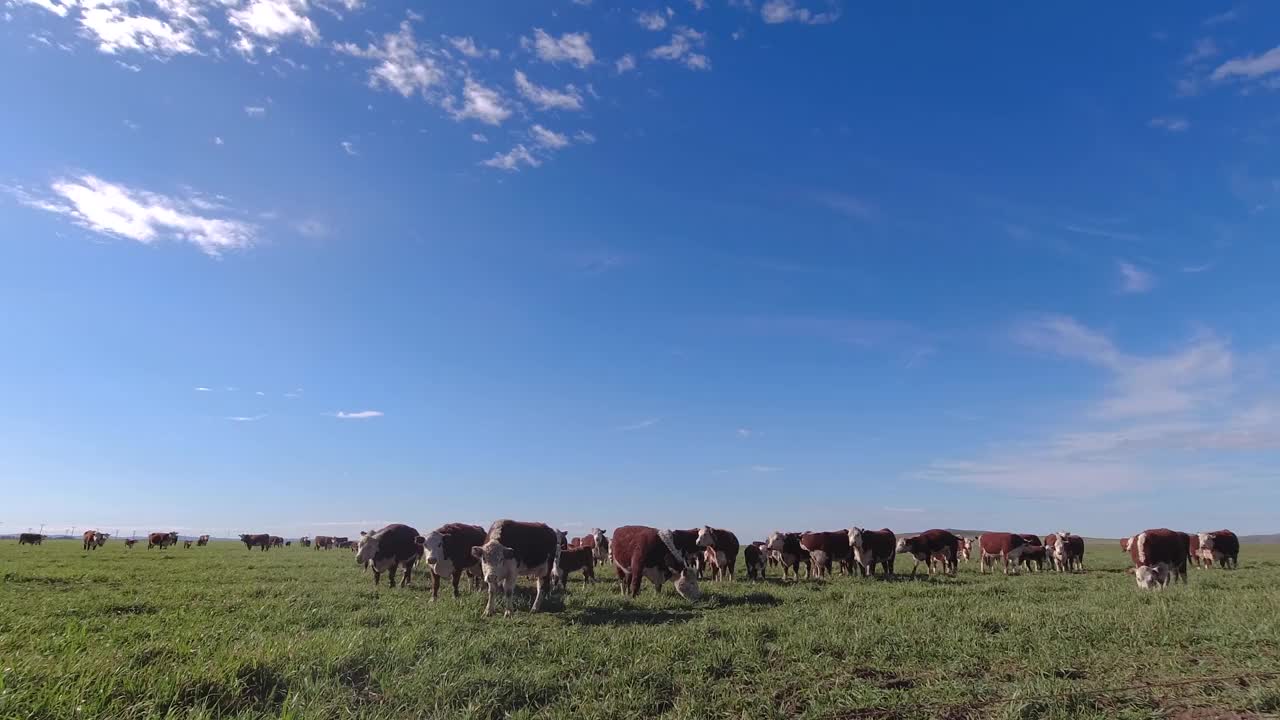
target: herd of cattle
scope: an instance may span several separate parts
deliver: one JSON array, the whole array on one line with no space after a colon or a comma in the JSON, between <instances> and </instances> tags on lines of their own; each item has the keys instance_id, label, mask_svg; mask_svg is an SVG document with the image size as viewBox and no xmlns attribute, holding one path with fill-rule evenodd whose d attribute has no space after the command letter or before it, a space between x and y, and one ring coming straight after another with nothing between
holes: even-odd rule
<instances>
[{"instance_id":1,"label":"herd of cattle","mask_svg":"<svg viewBox=\"0 0 1280 720\"><path fill-rule=\"evenodd\" d=\"M409 585L415 565L422 559L431 570L433 600L437 599L442 578L450 581L456 598L464 573L474 588L488 587L485 615L493 614L498 601L504 601L509 615L516 581L522 575L537 580L533 611L539 610L547 593L556 585L564 587L570 574L581 572L585 582L594 582L596 565L612 563L623 595L637 596L646 578L659 590L670 579L679 595L692 601L700 597L699 581L708 573L712 580L733 580L740 549L749 580L765 579L769 567L780 567L783 579L800 579L801 567L809 578L825 578L835 570L857 576L893 575L898 554L913 557L912 578L923 563L929 573L955 574L959 564L976 554L983 574L998 566L1006 574L1017 574L1020 570L1069 572L1084 571L1085 539L1064 531L1044 536L1001 532L985 533L969 539L940 528L900 539L889 529L869 530L855 527L833 532L774 532L765 540L741 546L734 532L710 527L687 530L627 526L616 529L611 539L600 528L575 539L545 524L501 519L486 530L478 525L447 523L424 536L408 525L396 524L361 533L359 540L330 536L302 537L298 545L320 549L352 549L359 565L371 570L376 586L385 572L394 588L398 571L403 571L400 586ZM1231 530L1191 534L1165 529L1151 529L1120 541L1132 560L1131 572L1142 589L1159 589L1179 580L1187 583L1187 566L1237 568L1240 542ZM241 534L246 549L290 546L292 542L271 534ZM175 531L149 533L147 548L177 546L179 535ZM110 535L89 530L82 535L85 551L104 546ZM23 532L18 544L40 545L46 536ZM185 547L208 545L208 534L184 543ZM129 549L138 541L126 538L125 545Z\"/></svg>"}]
</instances>

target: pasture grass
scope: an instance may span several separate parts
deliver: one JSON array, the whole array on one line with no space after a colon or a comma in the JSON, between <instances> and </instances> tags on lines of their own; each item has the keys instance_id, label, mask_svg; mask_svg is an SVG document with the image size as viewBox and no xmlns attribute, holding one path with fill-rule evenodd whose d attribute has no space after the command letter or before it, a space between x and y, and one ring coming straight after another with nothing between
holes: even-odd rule
<instances>
[{"instance_id":1,"label":"pasture grass","mask_svg":"<svg viewBox=\"0 0 1280 720\"><path fill-rule=\"evenodd\" d=\"M129 550L115 539L98 551L83 552L78 541L51 541L37 548L0 543L0 717L37 720L170 718L391 719L416 718L764 718L1145 718L1273 717L1280 712L1280 679L1200 680L1280 671L1280 546L1245 546L1239 571L1193 571L1191 585L1159 594L1138 592L1114 543L1090 545L1087 575L980 576L971 563L956 578L887 582L837 576L827 581L736 583L703 583L706 598L691 606L666 587L659 596L647 585L639 600L623 599L603 566L595 587L573 578L568 594L555 594L543 614L529 614L530 588L523 580L515 617L482 618L479 592L430 603L429 577L404 590L375 589L348 552L285 548L264 553L225 541L194 549ZM1192 681L1164 688L1144 684Z\"/></svg>"}]
</instances>

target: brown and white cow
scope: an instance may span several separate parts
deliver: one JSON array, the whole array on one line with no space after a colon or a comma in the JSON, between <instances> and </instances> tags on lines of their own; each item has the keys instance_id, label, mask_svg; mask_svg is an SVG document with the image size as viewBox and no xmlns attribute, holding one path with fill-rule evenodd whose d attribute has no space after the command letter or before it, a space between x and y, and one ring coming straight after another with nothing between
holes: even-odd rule
<instances>
[{"instance_id":1,"label":"brown and white cow","mask_svg":"<svg viewBox=\"0 0 1280 720\"><path fill-rule=\"evenodd\" d=\"M358 565L372 568L375 587L379 584L382 572L388 572L390 588L396 586L396 569L403 569L403 575L400 586L405 588L411 581L413 567L422 554L422 550L425 540L415 528L404 524L394 523L376 531L361 531L355 558Z\"/></svg>"},{"instance_id":2,"label":"brown and white cow","mask_svg":"<svg viewBox=\"0 0 1280 720\"><path fill-rule=\"evenodd\" d=\"M839 531L815 532L806 532L801 534L800 541L801 545L811 553L817 551L825 552L828 558L825 569L829 570L834 563L839 563L840 569L844 572L849 572L851 557L848 532L844 530Z\"/></svg>"},{"instance_id":3,"label":"brown and white cow","mask_svg":"<svg viewBox=\"0 0 1280 720\"><path fill-rule=\"evenodd\" d=\"M324 549L327 550L333 549L335 537L331 536L315 536L313 543L313 549L318 550Z\"/></svg>"},{"instance_id":4,"label":"brown and white cow","mask_svg":"<svg viewBox=\"0 0 1280 720\"><path fill-rule=\"evenodd\" d=\"M912 537L899 539L896 548L896 553L909 553L916 561L911 574L914 579L920 563L924 563L928 566L930 574L934 573L930 561L936 554L942 557L942 571L952 576L956 573L959 548L961 544L960 538L947 530L933 529Z\"/></svg>"},{"instance_id":5,"label":"brown and white cow","mask_svg":"<svg viewBox=\"0 0 1280 720\"><path fill-rule=\"evenodd\" d=\"M1199 546L1206 567L1211 567L1215 563L1225 569L1238 569L1238 559L1240 544L1238 537L1234 532L1225 529L1211 532L1203 532L1198 534Z\"/></svg>"},{"instance_id":6,"label":"brown and white cow","mask_svg":"<svg viewBox=\"0 0 1280 720\"><path fill-rule=\"evenodd\" d=\"M124 542L126 549L131 549L137 542L137 540L133 538L128 538Z\"/></svg>"},{"instance_id":7,"label":"brown and white cow","mask_svg":"<svg viewBox=\"0 0 1280 720\"><path fill-rule=\"evenodd\" d=\"M279 536L270 536L270 542L272 547L282 547L286 544L283 538Z\"/></svg>"},{"instance_id":8,"label":"brown and white cow","mask_svg":"<svg viewBox=\"0 0 1280 720\"><path fill-rule=\"evenodd\" d=\"M299 543L302 547L307 548L312 546L312 539L308 536L304 536L299 539Z\"/></svg>"},{"instance_id":9,"label":"brown and white cow","mask_svg":"<svg viewBox=\"0 0 1280 720\"><path fill-rule=\"evenodd\" d=\"M536 592L531 611L539 612L544 599L550 590L552 572L561 549L556 531L542 523L521 522L502 518L491 525L485 544L472 549L473 556L480 560L484 579L488 586L488 599L484 612L485 616L493 615L497 593L504 594L506 603L505 615L510 615L513 609L513 598L517 577L530 575L536 579Z\"/></svg>"},{"instance_id":10,"label":"brown and white cow","mask_svg":"<svg viewBox=\"0 0 1280 720\"><path fill-rule=\"evenodd\" d=\"M260 547L262 551L267 551L271 545L271 536L268 534L239 534L240 541L245 544L247 550L251 550L255 547Z\"/></svg>"},{"instance_id":11,"label":"brown and white cow","mask_svg":"<svg viewBox=\"0 0 1280 720\"><path fill-rule=\"evenodd\" d=\"M701 597L695 570L689 561L691 549L696 555L696 531L662 530L645 526L625 526L615 530L611 542L611 554L622 595L638 596L644 579L649 578L657 593L668 579L673 579L676 592L687 600L694 601Z\"/></svg>"},{"instance_id":12,"label":"brown and white cow","mask_svg":"<svg viewBox=\"0 0 1280 720\"><path fill-rule=\"evenodd\" d=\"M1084 562L1085 546L1083 538L1065 531L1061 531L1057 533L1047 535L1045 539L1045 546L1056 570L1060 572L1077 571L1085 571Z\"/></svg>"},{"instance_id":13,"label":"brown and white cow","mask_svg":"<svg viewBox=\"0 0 1280 720\"><path fill-rule=\"evenodd\" d=\"M588 534L574 539L570 542L570 547L592 548L594 561L598 564L607 561L608 557L609 545L607 537L604 530L597 528L593 528Z\"/></svg>"},{"instance_id":14,"label":"brown and white cow","mask_svg":"<svg viewBox=\"0 0 1280 720\"><path fill-rule=\"evenodd\" d=\"M1189 540L1188 555L1191 564L1198 568L1204 568L1201 550L1200 534L1196 533L1188 533Z\"/></svg>"},{"instance_id":15,"label":"brown and white cow","mask_svg":"<svg viewBox=\"0 0 1280 720\"><path fill-rule=\"evenodd\" d=\"M794 573L794 580L799 580L799 571L801 564L805 566L807 574L812 575L811 557L810 551L801 544L801 533L793 533L775 532L770 534L766 542L766 548L772 553L776 553L775 557L782 566L783 580L787 579L789 573Z\"/></svg>"},{"instance_id":16,"label":"brown and white cow","mask_svg":"<svg viewBox=\"0 0 1280 720\"><path fill-rule=\"evenodd\" d=\"M712 580L718 580L725 579L730 580L734 579L737 557L739 549L739 541L735 534L727 530L705 526L698 531L695 542L698 547L712 550L705 556L708 567L714 565L712 572Z\"/></svg>"},{"instance_id":17,"label":"brown and white cow","mask_svg":"<svg viewBox=\"0 0 1280 720\"><path fill-rule=\"evenodd\" d=\"M1163 588L1180 579L1183 583L1187 583L1187 552L1189 541L1187 533L1161 528L1147 530L1131 538L1128 544L1128 550L1134 565L1134 575L1140 589Z\"/></svg>"},{"instance_id":18,"label":"brown and white cow","mask_svg":"<svg viewBox=\"0 0 1280 720\"><path fill-rule=\"evenodd\" d=\"M999 561L1002 565L1004 575L1017 574L1023 552L1028 547L1028 543L1021 535L1003 532L981 534L978 538L980 572L985 574Z\"/></svg>"},{"instance_id":19,"label":"brown and white cow","mask_svg":"<svg viewBox=\"0 0 1280 720\"><path fill-rule=\"evenodd\" d=\"M208 545L210 540L210 536L206 534L207 535L200 535L198 538L196 543L198 547L203 547Z\"/></svg>"},{"instance_id":20,"label":"brown and white cow","mask_svg":"<svg viewBox=\"0 0 1280 720\"><path fill-rule=\"evenodd\" d=\"M822 550L812 550L810 553L810 561L811 577L817 579L825 579L829 577L831 573L833 563L831 558L828 553Z\"/></svg>"},{"instance_id":21,"label":"brown and white cow","mask_svg":"<svg viewBox=\"0 0 1280 720\"><path fill-rule=\"evenodd\" d=\"M176 545L178 541L178 534L175 530L167 533L152 532L148 536L148 549L155 547L161 548L162 550L171 545Z\"/></svg>"},{"instance_id":22,"label":"brown and white cow","mask_svg":"<svg viewBox=\"0 0 1280 720\"><path fill-rule=\"evenodd\" d=\"M961 537L957 552L957 560L967 562L972 558L972 551L976 544L976 538Z\"/></svg>"},{"instance_id":23,"label":"brown and white cow","mask_svg":"<svg viewBox=\"0 0 1280 720\"><path fill-rule=\"evenodd\" d=\"M764 542L753 542L743 548L744 560L748 579L754 581L760 579L764 579L766 575L767 564L764 546Z\"/></svg>"},{"instance_id":24,"label":"brown and white cow","mask_svg":"<svg viewBox=\"0 0 1280 720\"><path fill-rule=\"evenodd\" d=\"M874 576L877 565L881 566L885 576L893 577L896 558L897 539L893 531L886 528L877 531L853 527L847 531L848 540L854 565L860 574L870 577Z\"/></svg>"},{"instance_id":25,"label":"brown and white cow","mask_svg":"<svg viewBox=\"0 0 1280 720\"><path fill-rule=\"evenodd\" d=\"M83 532L83 549L87 551L95 549L99 546L97 540L97 532L92 530Z\"/></svg>"},{"instance_id":26,"label":"brown and white cow","mask_svg":"<svg viewBox=\"0 0 1280 720\"><path fill-rule=\"evenodd\" d=\"M451 579L454 597L459 597L459 582L464 572L471 577L473 589L478 589L481 582L482 574L479 560L472 553L472 548L483 546L487 540L487 531L479 526L460 523L450 523L436 529L426 536L423 548L424 557L432 573L432 601L437 599L441 578Z\"/></svg>"},{"instance_id":27,"label":"brown and white cow","mask_svg":"<svg viewBox=\"0 0 1280 720\"><path fill-rule=\"evenodd\" d=\"M20 545L28 544L31 545L41 545L45 536L38 533L20 533L18 539Z\"/></svg>"},{"instance_id":28,"label":"brown and white cow","mask_svg":"<svg viewBox=\"0 0 1280 720\"><path fill-rule=\"evenodd\" d=\"M553 579L562 589L567 589L567 580L569 575L579 571L583 573L584 583L594 583L596 579L594 574L595 558L594 547L579 547L573 548L561 549L553 570Z\"/></svg>"}]
</instances>

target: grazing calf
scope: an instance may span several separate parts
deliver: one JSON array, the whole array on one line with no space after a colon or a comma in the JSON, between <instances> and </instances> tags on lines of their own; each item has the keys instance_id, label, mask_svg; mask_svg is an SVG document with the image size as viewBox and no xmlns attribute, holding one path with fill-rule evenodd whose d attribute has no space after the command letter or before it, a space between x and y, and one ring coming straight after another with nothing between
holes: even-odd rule
<instances>
[{"instance_id":1,"label":"grazing calf","mask_svg":"<svg viewBox=\"0 0 1280 720\"><path fill-rule=\"evenodd\" d=\"M210 536L206 534L199 536L196 543L198 547L203 547L209 545Z\"/></svg>"},{"instance_id":2,"label":"grazing calf","mask_svg":"<svg viewBox=\"0 0 1280 720\"><path fill-rule=\"evenodd\" d=\"M886 577L893 577L897 540L895 534L887 528L876 531L853 527L847 531L848 540L854 567L859 573L873 578L877 564L881 566Z\"/></svg>"},{"instance_id":3,"label":"grazing calf","mask_svg":"<svg viewBox=\"0 0 1280 720\"><path fill-rule=\"evenodd\" d=\"M481 582L482 572L478 558L472 554L472 549L484 545L487 540L487 532L480 526L457 523L451 523L439 527L426 536L424 543L424 557L432 573L432 601L437 599L441 578L451 578L454 598L459 597L459 581L464 572L470 576L472 589L478 589Z\"/></svg>"},{"instance_id":4,"label":"grazing calf","mask_svg":"<svg viewBox=\"0 0 1280 720\"><path fill-rule=\"evenodd\" d=\"M506 607L503 615L510 615L513 608L513 596L517 578L521 576L536 577L536 593L531 610L538 613L550 588L552 572L561 549L556 531L544 524L503 519L494 522L491 526L485 544L471 549L473 556L480 560L484 579L488 586L488 599L484 612L487 617L493 614L496 596L501 592L505 597Z\"/></svg>"},{"instance_id":5,"label":"grazing calf","mask_svg":"<svg viewBox=\"0 0 1280 720\"><path fill-rule=\"evenodd\" d=\"M561 549L553 571L553 580L558 583L561 588L567 589L567 579L570 574L579 571L583 573L584 583L594 583L596 579L594 573L595 560L593 547L578 547L578 548Z\"/></svg>"},{"instance_id":6,"label":"grazing calf","mask_svg":"<svg viewBox=\"0 0 1280 720\"><path fill-rule=\"evenodd\" d=\"M830 575L832 567L832 561L828 553L822 550L813 550L810 552L811 572L811 577L818 579L822 579L826 578Z\"/></svg>"},{"instance_id":7,"label":"grazing calf","mask_svg":"<svg viewBox=\"0 0 1280 720\"><path fill-rule=\"evenodd\" d=\"M695 542L698 547L712 550L705 557L708 565L713 567L712 580L718 580L723 579L734 580L736 561L739 549L739 541L735 534L727 530L720 529L704 526L697 534Z\"/></svg>"},{"instance_id":8,"label":"grazing calf","mask_svg":"<svg viewBox=\"0 0 1280 720\"><path fill-rule=\"evenodd\" d=\"M1187 550L1189 543L1188 534L1161 528L1147 530L1133 537L1128 544L1128 550L1134 565L1135 579L1141 589L1163 588L1180 579L1185 585L1187 581Z\"/></svg>"},{"instance_id":9,"label":"grazing calf","mask_svg":"<svg viewBox=\"0 0 1280 720\"><path fill-rule=\"evenodd\" d=\"M996 533L985 533L979 536L978 543L980 554L980 571L985 575L998 559L1003 567L1004 575L1017 574L1020 563L1020 559L1027 546L1026 540L1020 535L1003 532Z\"/></svg>"},{"instance_id":10,"label":"grazing calf","mask_svg":"<svg viewBox=\"0 0 1280 720\"><path fill-rule=\"evenodd\" d=\"M152 532L148 536L148 549L155 547L161 548L162 550L171 545L176 545L178 541L178 534L175 530L167 533Z\"/></svg>"},{"instance_id":11,"label":"grazing calf","mask_svg":"<svg viewBox=\"0 0 1280 720\"><path fill-rule=\"evenodd\" d=\"M811 575L812 571L810 551L801 544L801 533L791 533L775 532L770 534L766 542L766 548L775 555L782 567L783 580L787 580L789 572L793 572L795 581L799 581L799 570L802 563L805 567L807 574Z\"/></svg>"},{"instance_id":12,"label":"grazing calf","mask_svg":"<svg viewBox=\"0 0 1280 720\"><path fill-rule=\"evenodd\" d=\"M137 540L132 538L128 538L124 542L126 549L131 549L136 544Z\"/></svg>"},{"instance_id":13,"label":"grazing calf","mask_svg":"<svg viewBox=\"0 0 1280 720\"><path fill-rule=\"evenodd\" d=\"M20 533L18 540L20 545L28 544L31 545L41 545L45 536L38 533Z\"/></svg>"},{"instance_id":14,"label":"grazing calf","mask_svg":"<svg viewBox=\"0 0 1280 720\"><path fill-rule=\"evenodd\" d=\"M810 552L823 551L828 557L826 569L829 570L832 564L838 562L842 571L848 572L851 558L848 531L841 530L828 532L806 532L801 534L800 541L801 546Z\"/></svg>"},{"instance_id":15,"label":"grazing calf","mask_svg":"<svg viewBox=\"0 0 1280 720\"><path fill-rule=\"evenodd\" d=\"M748 579L752 581L765 578L767 565L763 548L763 543L755 542L743 548L744 560Z\"/></svg>"},{"instance_id":16,"label":"grazing calf","mask_svg":"<svg viewBox=\"0 0 1280 720\"><path fill-rule=\"evenodd\" d=\"M925 562L932 576L933 570L930 560L935 555L941 555L943 572L953 576L957 569L957 560L961 540L951 532L940 529L934 529L913 537L900 539L897 544L896 553L900 554L905 552L911 554L916 561L911 574L914 579L920 564Z\"/></svg>"},{"instance_id":17,"label":"grazing calf","mask_svg":"<svg viewBox=\"0 0 1280 720\"><path fill-rule=\"evenodd\" d=\"M613 531L611 555L622 593L634 597L639 595L643 579L648 578L658 593L666 580L674 578L674 586L677 593L689 601L695 601L701 596L695 571L688 561L688 552L679 544L684 542L679 534L686 531L661 530L645 526L624 526ZM696 533L693 539L696 544Z\"/></svg>"},{"instance_id":18,"label":"grazing calf","mask_svg":"<svg viewBox=\"0 0 1280 720\"><path fill-rule=\"evenodd\" d=\"M967 562L972 558L972 550L976 543L976 538L964 537L960 539L960 544L957 550L957 560Z\"/></svg>"},{"instance_id":19,"label":"grazing calf","mask_svg":"<svg viewBox=\"0 0 1280 720\"><path fill-rule=\"evenodd\" d=\"M1205 562L1205 567L1211 567L1215 563L1226 569L1238 569L1238 558L1240 546L1238 537L1233 531L1223 529L1218 531L1201 533L1198 534L1200 550Z\"/></svg>"},{"instance_id":20,"label":"grazing calf","mask_svg":"<svg viewBox=\"0 0 1280 720\"><path fill-rule=\"evenodd\" d=\"M259 547L264 552L270 549L271 543L271 538L269 534L239 534L240 541L246 545L246 549L251 550L255 547Z\"/></svg>"},{"instance_id":21,"label":"grazing calf","mask_svg":"<svg viewBox=\"0 0 1280 720\"><path fill-rule=\"evenodd\" d=\"M372 568L375 587L379 584L381 575L385 571L389 573L389 587L396 587L396 572L398 568L403 568L403 576L400 586L405 588L411 581L412 571L416 562L422 554L422 547L425 541L415 528L399 523L389 525L377 531L361 531L355 558L358 565Z\"/></svg>"}]
</instances>

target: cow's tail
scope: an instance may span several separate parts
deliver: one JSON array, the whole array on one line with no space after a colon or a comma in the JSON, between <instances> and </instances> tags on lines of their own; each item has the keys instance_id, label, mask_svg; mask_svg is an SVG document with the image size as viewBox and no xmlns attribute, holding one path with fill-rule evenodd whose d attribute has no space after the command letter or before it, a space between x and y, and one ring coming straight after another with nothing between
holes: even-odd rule
<instances>
[{"instance_id":1,"label":"cow's tail","mask_svg":"<svg viewBox=\"0 0 1280 720\"><path fill-rule=\"evenodd\" d=\"M1144 532L1137 537L1137 557L1139 565L1147 565L1147 554L1148 534Z\"/></svg>"},{"instance_id":2,"label":"cow's tail","mask_svg":"<svg viewBox=\"0 0 1280 720\"><path fill-rule=\"evenodd\" d=\"M686 566L686 559L680 551L676 547L673 534L671 530L667 529L658 531L659 537L672 555L680 565L683 570Z\"/></svg>"}]
</instances>

